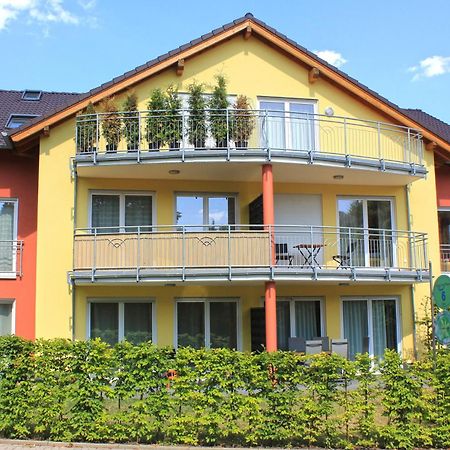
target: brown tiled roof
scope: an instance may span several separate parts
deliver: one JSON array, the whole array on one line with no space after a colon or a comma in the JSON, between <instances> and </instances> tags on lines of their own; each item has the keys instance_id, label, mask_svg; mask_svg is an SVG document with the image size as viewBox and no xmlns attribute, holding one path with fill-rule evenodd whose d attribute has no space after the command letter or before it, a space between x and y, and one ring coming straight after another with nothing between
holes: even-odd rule
<instances>
[{"instance_id":1,"label":"brown tiled roof","mask_svg":"<svg viewBox=\"0 0 450 450\"><path fill-rule=\"evenodd\" d=\"M230 29L237 25L249 20L259 25L321 64L326 66L350 82L407 118L411 119L434 134L436 134L450 144L450 135L446 133L442 134L442 129L436 126L432 126L430 119L424 117L433 117L421 112L421 114L410 111L419 111L415 110L403 109L342 71L335 67L275 29L271 27L264 22L254 17L251 13L247 13L246 15L220 27L204 35L141 65L85 93L72 98L67 104L58 106L44 114L40 117L32 120L19 129L24 129L63 110L68 107L101 92L115 84L154 66L161 62L166 60L222 32ZM439 135L436 130L440 130Z\"/></svg>"},{"instance_id":2,"label":"brown tiled roof","mask_svg":"<svg viewBox=\"0 0 450 450\"><path fill-rule=\"evenodd\" d=\"M51 111L58 109L74 102L81 95L76 93L54 92L43 92L39 100L30 101L22 100L23 91L11 90L0 90L0 132L6 130L6 126L11 115L34 115L39 116L37 120ZM0 133L0 147L7 145Z\"/></svg>"},{"instance_id":3,"label":"brown tiled roof","mask_svg":"<svg viewBox=\"0 0 450 450\"><path fill-rule=\"evenodd\" d=\"M402 109L404 113L427 129L440 137L450 143L450 125L435 117L419 109Z\"/></svg>"}]
</instances>

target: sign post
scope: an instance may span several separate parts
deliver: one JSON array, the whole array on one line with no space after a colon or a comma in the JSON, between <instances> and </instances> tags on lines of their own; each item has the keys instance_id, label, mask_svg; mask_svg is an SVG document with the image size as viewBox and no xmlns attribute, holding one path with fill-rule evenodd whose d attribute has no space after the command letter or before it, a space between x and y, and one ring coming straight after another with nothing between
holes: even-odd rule
<instances>
[{"instance_id":1,"label":"sign post","mask_svg":"<svg viewBox=\"0 0 450 450\"><path fill-rule=\"evenodd\" d=\"M450 275L440 275L435 282L432 291L431 301L432 313L433 346L433 359L436 360L436 340L443 345L450 345ZM436 316L434 314L435 310L435 306L440 310ZM430 264L430 275L431 273L431 262Z\"/></svg>"}]
</instances>

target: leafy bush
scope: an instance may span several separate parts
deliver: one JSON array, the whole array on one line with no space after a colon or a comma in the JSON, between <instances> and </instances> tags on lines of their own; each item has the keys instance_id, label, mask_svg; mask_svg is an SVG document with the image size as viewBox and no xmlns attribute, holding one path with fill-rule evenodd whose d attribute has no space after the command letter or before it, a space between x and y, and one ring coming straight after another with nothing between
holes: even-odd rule
<instances>
[{"instance_id":1,"label":"leafy bush","mask_svg":"<svg viewBox=\"0 0 450 450\"><path fill-rule=\"evenodd\" d=\"M348 361L336 355L305 356L288 352L249 354L226 349L198 350L186 347L176 350L155 347L149 342L138 345L122 342L112 347L98 339L85 342L74 342L64 339L29 341L10 336L0 338L0 436L7 438L31 438L65 441L116 442L133 442L189 445L256 446L322 446L338 448L350 448L354 446L410 449L414 447L450 447L450 354L445 350L439 351L435 369L431 361L425 360L405 366L397 353L388 350L380 363L375 363L366 355L358 355L356 362Z\"/></svg>"}]
</instances>

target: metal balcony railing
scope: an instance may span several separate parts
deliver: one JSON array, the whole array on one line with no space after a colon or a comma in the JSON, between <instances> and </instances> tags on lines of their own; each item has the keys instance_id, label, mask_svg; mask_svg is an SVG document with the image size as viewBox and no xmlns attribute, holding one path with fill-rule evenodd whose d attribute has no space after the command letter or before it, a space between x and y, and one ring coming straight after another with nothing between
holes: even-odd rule
<instances>
[{"instance_id":1,"label":"metal balcony railing","mask_svg":"<svg viewBox=\"0 0 450 450\"><path fill-rule=\"evenodd\" d=\"M306 113L265 110L207 110L202 114L195 114L188 109L174 111L146 111L101 113L77 116L76 125L76 145L77 157L90 155L94 163L102 157L112 160L121 157L151 160L175 155L167 153L160 155L165 150L181 153L181 160L193 155L192 150L222 150L229 161L235 154L251 156L251 150L261 152L270 160L273 154L303 155L310 162L314 162L314 155L329 156L330 162L336 156L347 157L347 165L351 165L351 158L358 158L378 163L382 170L389 161L413 166L423 166L423 144L420 132L411 128L374 121Z\"/></svg>"},{"instance_id":2,"label":"metal balcony railing","mask_svg":"<svg viewBox=\"0 0 450 450\"><path fill-rule=\"evenodd\" d=\"M5 277L17 276L22 277L23 244L23 240L0 240L0 278Z\"/></svg>"},{"instance_id":3,"label":"metal balcony railing","mask_svg":"<svg viewBox=\"0 0 450 450\"><path fill-rule=\"evenodd\" d=\"M450 244L441 244L440 246L440 250L441 270L443 272L450 272Z\"/></svg>"},{"instance_id":4,"label":"metal balcony railing","mask_svg":"<svg viewBox=\"0 0 450 450\"><path fill-rule=\"evenodd\" d=\"M112 271L135 270L156 269L168 272L177 269L244 269L248 272L261 269L275 270L308 269L334 269L344 271L348 269L384 269L415 271L427 270L427 235L423 233L381 229L291 225L277 225L273 226L245 225L180 226L164 226L127 227L115 228L87 228L75 230L73 267L74 271Z\"/></svg>"}]
</instances>

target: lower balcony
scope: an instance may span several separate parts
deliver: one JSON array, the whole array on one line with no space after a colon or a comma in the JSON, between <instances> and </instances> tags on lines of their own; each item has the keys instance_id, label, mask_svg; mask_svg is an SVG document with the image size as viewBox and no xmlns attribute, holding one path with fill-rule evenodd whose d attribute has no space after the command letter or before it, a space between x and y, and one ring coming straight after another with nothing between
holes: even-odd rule
<instances>
[{"instance_id":1,"label":"lower balcony","mask_svg":"<svg viewBox=\"0 0 450 450\"><path fill-rule=\"evenodd\" d=\"M74 248L73 271L68 275L74 284L152 282L161 284L186 282L261 281L277 280L282 281L369 282L398 282L407 283L425 281L429 279L427 251L427 234L384 229L289 225L262 226L258 225L180 226L167 226L76 229L74 236Z\"/></svg>"}]
</instances>

